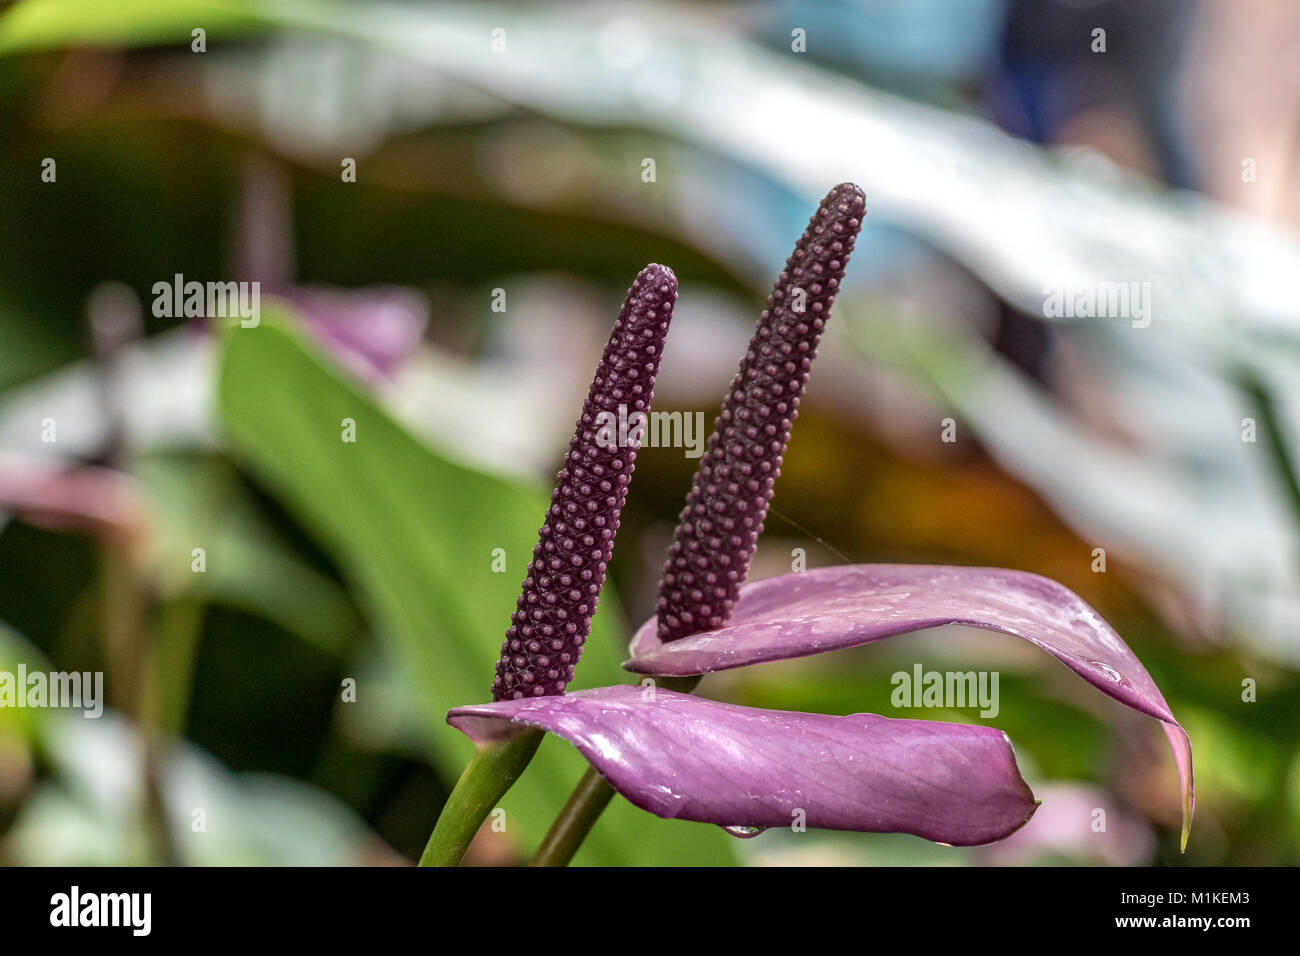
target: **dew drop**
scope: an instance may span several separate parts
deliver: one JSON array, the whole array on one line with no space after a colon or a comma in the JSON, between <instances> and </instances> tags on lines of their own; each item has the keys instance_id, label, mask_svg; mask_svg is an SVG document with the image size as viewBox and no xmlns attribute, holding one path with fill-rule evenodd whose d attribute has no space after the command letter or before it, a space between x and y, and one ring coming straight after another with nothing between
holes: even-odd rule
<instances>
[{"instance_id":1,"label":"dew drop","mask_svg":"<svg viewBox=\"0 0 1300 956\"><path fill-rule=\"evenodd\" d=\"M1089 661L1092 665L1102 672L1103 675L1109 680L1116 683L1122 682L1122 677L1119 672L1110 666L1100 661Z\"/></svg>"},{"instance_id":2,"label":"dew drop","mask_svg":"<svg viewBox=\"0 0 1300 956\"><path fill-rule=\"evenodd\" d=\"M725 832L734 837L741 839L748 839L753 838L763 833L768 828L764 827L737 825L735 826L725 826L721 827Z\"/></svg>"}]
</instances>

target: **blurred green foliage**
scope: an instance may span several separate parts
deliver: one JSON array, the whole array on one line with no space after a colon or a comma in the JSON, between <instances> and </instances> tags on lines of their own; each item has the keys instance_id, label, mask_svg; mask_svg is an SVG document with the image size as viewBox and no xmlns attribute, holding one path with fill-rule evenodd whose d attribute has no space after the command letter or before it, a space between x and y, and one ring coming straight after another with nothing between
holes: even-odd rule
<instances>
[{"instance_id":1,"label":"blurred green foliage","mask_svg":"<svg viewBox=\"0 0 1300 956\"><path fill-rule=\"evenodd\" d=\"M501 635L535 542L535 531L547 506L546 494L458 464L417 442L286 328L287 317L267 310L261 328L229 330L219 389L222 416L237 452L308 526L317 529L373 608L381 636L393 639L395 657L427 724L430 757L449 781L455 779L473 748L442 720L448 707L487 699ZM697 824L671 824L649 817L619 799L584 846L578 862L610 864L726 863L728 839L718 829ZM575 751L551 739L503 802L510 838L526 847L538 842L585 766ZM626 681L618 663L625 642L613 588L605 590L576 686L600 686ZM492 570L498 550L504 554L506 572ZM355 442L343 440L348 427L355 427Z\"/></svg>"}]
</instances>

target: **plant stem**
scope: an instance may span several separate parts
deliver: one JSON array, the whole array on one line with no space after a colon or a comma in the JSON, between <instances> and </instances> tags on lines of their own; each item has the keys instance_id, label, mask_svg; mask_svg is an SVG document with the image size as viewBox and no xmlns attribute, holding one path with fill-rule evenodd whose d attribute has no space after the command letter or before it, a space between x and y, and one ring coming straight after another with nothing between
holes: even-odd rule
<instances>
[{"instance_id":1,"label":"plant stem","mask_svg":"<svg viewBox=\"0 0 1300 956\"><path fill-rule=\"evenodd\" d=\"M593 768L589 767L548 831L529 866L547 866L566 867L579 848L585 837L613 796L615 791Z\"/></svg>"},{"instance_id":2,"label":"plant stem","mask_svg":"<svg viewBox=\"0 0 1300 956\"><path fill-rule=\"evenodd\" d=\"M483 820L528 765L544 735L540 730L529 728L507 738L480 747L465 769L446 802L419 862L419 866L455 866L459 864Z\"/></svg>"},{"instance_id":3,"label":"plant stem","mask_svg":"<svg viewBox=\"0 0 1300 956\"><path fill-rule=\"evenodd\" d=\"M566 866L570 861L614 794L613 790L595 770L589 767L577 785L541 843L529 866ZM691 693L701 680L700 676L684 677L658 677L657 684L665 689L683 693Z\"/></svg>"},{"instance_id":4,"label":"plant stem","mask_svg":"<svg viewBox=\"0 0 1300 956\"><path fill-rule=\"evenodd\" d=\"M1244 389L1254 404L1259 420L1260 427L1272 453L1277 473L1294 513L1295 518L1300 526L1300 472L1287 444L1284 425L1281 421L1274 399L1261 379L1256 374L1246 373L1242 376Z\"/></svg>"},{"instance_id":5,"label":"plant stem","mask_svg":"<svg viewBox=\"0 0 1300 956\"><path fill-rule=\"evenodd\" d=\"M702 679L702 674L683 677L661 676L656 679L659 686L667 690L687 694L693 693Z\"/></svg>"}]
</instances>

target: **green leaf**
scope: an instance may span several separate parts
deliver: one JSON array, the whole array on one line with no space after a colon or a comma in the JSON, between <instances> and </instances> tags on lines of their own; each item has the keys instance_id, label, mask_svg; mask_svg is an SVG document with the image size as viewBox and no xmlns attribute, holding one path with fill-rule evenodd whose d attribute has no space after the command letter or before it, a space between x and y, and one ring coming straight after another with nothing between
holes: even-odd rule
<instances>
[{"instance_id":1,"label":"green leaf","mask_svg":"<svg viewBox=\"0 0 1300 956\"><path fill-rule=\"evenodd\" d=\"M194 27L202 27L210 36L217 31L245 31L267 25L271 19L257 0L118 0L107 4L96 0L27 0L14 4L0 19L0 53L20 52L69 45L129 45L172 42L188 47Z\"/></svg>"},{"instance_id":2,"label":"green leaf","mask_svg":"<svg viewBox=\"0 0 1300 956\"><path fill-rule=\"evenodd\" d=\"M347 806L330 794L295 779L269 774L232 772L209 753L182 739L173 738L158 750L157 778L180 860L192 866L353 866L391 862L392 853ZM7 858L20 865L43 866L151 865L156 861L141 774L133 772L144 744L136 726L110 710L97 720L66 713L48 713L44 755L49 768L21 808L6 838ZM194 810L201 807L207 830L194 830Z\"/></svg>"},{"instance_id":3,"label":"green leaf","mask_svg":"<svg viewBox=\"0 0 1300 956\"><path fill-rule=\"evenodd\" d=\"M349 596L335 581L306 563L265 521L232 465L218 457L159 454L146 456L133 463L133 473L149 493L149 500L155 511L152 569L156 588L165 599L192 598L205 603L219 604L262 616L328 654L340 654L361 626ZM205 549L205 573L192 572L193 548Z\"/></svg>"},{"instance_id":4,"label":"green leaf","mask_svg":"<svg viewBox=\"0 0 1300 956\"><path fill-rule=\"evenodd\" d=\"M449 707L488 699L495 662L547 504L545 493L459 464L413 438L292 329L292 318L266 307L259 328L229 330L220 377L218 403L223 423L237 452L272 493L314 533L363 596L422 707L433 762L448 780L455 780L473 751L469 741L444 723ZM619 799L596 827L576 862L608 864L733 863L728 838L715 828L651 817ZM560 740L546 739L524 777L503 801L508 835L526 851L534 847L586 767L580 756ZM607 586L578 675L580 687L626 682L618 663L626 644L617 604ZM508 573L492 572L493 550L505 551ZM355 421L355 442L343 442L344 419Z\"/></svg>"},{"instance_id":5,"label":"green leaf","mask_svg":"<svg viewBox=\"0 0 1300 956\"><path fill-rule=\"evenodd\" d=\"M48 672L51 667L39 650L4 621L0 621L0 671L15 675L20 664L25 666L29 672L41 671ZM0 707L0 746L13 742L25 748L36 743L44 716L48 711L38 708L14 707ZM19 688L18 693L25 693L24 689Z\"/></svg>"}]
</instances>

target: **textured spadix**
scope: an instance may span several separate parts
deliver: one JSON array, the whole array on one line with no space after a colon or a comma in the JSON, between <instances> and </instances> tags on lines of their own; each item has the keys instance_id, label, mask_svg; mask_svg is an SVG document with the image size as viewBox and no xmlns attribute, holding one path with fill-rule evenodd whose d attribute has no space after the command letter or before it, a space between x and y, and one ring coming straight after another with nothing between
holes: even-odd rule
<instances>
[{"instance_id":1,"label":"textured spadix","mask_svg":"<svg viewBox=\"0 0 1300 956\"><path fill-rule=\"evenodd\" d=\"M849 565L781 576L749 585L742 590L728 626L671 642L661 642L653 618L639 629L630 647L634 657L623 666L634 672L662 676L687 676L815 654L869 643L895 635L954 622L1019 636L1043 649L1105 694L1161 722L1173 750L1182 790L1184 844L1194 809L1194 790L1190 742L1148 672L1119 636L1089 605L1062 585L1038 575L1005 569L900 565Z\"/></svg>"},{"instance_id":2,"label":"textured spadix","mask_svg":"<svg viewBox=\"0 0 1300 956\"><path fill-rule=\"evenodd\" d=\"M636 455L635 435L621 436L617 423L648 412L678 286L671 269L653 263L640 272L630 290L604 351L561 468L510 628L507 632L492 687L494 700L563 693L571 680L597 606Z\"/></svg>"},{"instance_id":3,"label":"textured spadix","mask_svg":"<svg viewBox=\"0 0 1300 956\"><path fill-rule=\"evenodd\" d=\"M1027 821L1037 807L1004 733L988 727L887 718L867 713L841 717L740 707L668 691L621 686L456 708L449 712L447 721L480 743L507 735L519 725L540 728L569 740L617 791L637 806L659 816L738 827L787 827L798 821L814 828L915 834L934 841L960 845L982 844L1003 838Z\"/></svg>"},{"instance_id":4,"label":"textured spadix","mask_svg":"<svg viewBox=\"0 0 1300 956\"><path fill-rule=\"evenodd\" d=\"M847 182L832 189L822 201L779 276L724 401L672 539L661 578L657 611L659 639L669 641L725 624L745 577L773 494L773 487L815 354L865 212L865 198L860 188Z\"/></svg>"}]
</instances>

